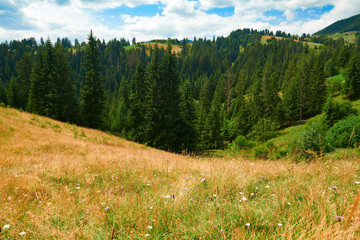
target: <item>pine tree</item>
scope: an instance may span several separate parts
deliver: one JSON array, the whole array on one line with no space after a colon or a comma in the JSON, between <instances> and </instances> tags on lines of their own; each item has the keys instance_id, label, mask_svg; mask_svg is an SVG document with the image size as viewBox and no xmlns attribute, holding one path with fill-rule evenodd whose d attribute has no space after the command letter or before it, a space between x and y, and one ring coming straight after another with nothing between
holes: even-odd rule
<instances>
[{"instance_id":1,"label":"pine tree","mask_svg":"<svg viewBox=\"0 0 360 240\"><path fill-rule=\"evenodd\" d=\"M327 94L327 86L326 88L324 69L323 57L321 55L315 59L315 64L314 64L310 73L311 75L311 80L308 87L309 88L308 95L309 107L308 112L310 116L313 116L317 114L321 113L324 103L325 105Z\"/></svg>"},{"instance_id":2,"label":"pine tree","mask_svg":"<svg viewBox=\"0 0 360 240\"><path fill-rule=\"evenodd\" d=\"M19 85L15 76L11 77L11 78L9 86L7 99L10 106L14 108L20 108Z\"/></svg>"},{"instance_id":3,"label":"pine tree","mask_svg":"<svg viewBox=\"0 0 360 240\"><path fill-rule=\"evenodd\" d=\"M141 60L136 69L136 71L131 81L130 85L129 108L130 106L129 115L130 132L129 135L130 139L132 139L138 142L144 142L144 135L143 130L144 132L145 119L144 115L145 109L144 105L145 103L145 73Z\"/></svg>"},{"instance_id":4,"label":"pine tree","mask_svg":"<svg viewBox=\"0 0 360 240\"><path fill-rule=\"evenodd\" d=\"M191 93L191 86L189 80L186 80L182 88L182 99L181 104L180 102L181 108L182 118L184 122L181 135L183 136L182 143L183 141L183 149L188 152L193 152L196 148L197 135L196 126L196 121L197 117L196 114L195 101Z\"/></svg>"},{"instance_id":5,"label":"pine tree","mask_svg":"<svg viewBox=\"0 0 360 240\"><path fill-rule=\"evenodd\" d=\"M32 67L31 58L29 53L25 53L23 57L20 61L17 62L16 66L16 70L18 74L17 81L18 88L19 104L19 108L25 109L27 104L28 100L29 91L31 83L31 77Z\"/></svg>"},{"instance_id":6,"label":"pine tree","mask_svg":"<svg viewBox=\"0 0 360 240\"><path fill-rule=\"evenodd\" d=\"M360 53L356 51L357 52L354 52L349 63L345 80L345 88L347 95L349 99L356 99L360 97Z\"/></svg>"},{"instance_id":7,"label":"pine tree","mask_svg":"<svg viewBox=\"0 0 360 240\"><path fill-rule=\"evenodd\" d=\"M43 47L40 47L37 52L37 60L34 65L31 75L30 80L31 81L29 93L29 97L27 105L27 111L35 113L40 115L44 115L45 113L44 103L47 92L46 79L43 71L44 69L44 58Z\"/></svg>"},{"instance_id":8,"label":"pine tree","mask_svg":"<svg viewBox=\"0 0 360 240\"><path fill-rule=\"evenodd\" d=\"M123 136L127 136L127 132L129 131L129 103L128 90L128 86L127 81L123 79L121 82L119 92L119 100L117 106L115 117L111 127L111 130L119 133Z\"/></svg>"},{"instance_id":9,"label":"pine tree","mask_svg":"<svg viewBox=\"0 0 360 240\"><path fill-rule=\"evenodd\" d=\"M7 100L7 91L1 79L0 80L0 103L2 103L6 105L8 103Z\"/></svg>"},{"instance_id":10,"label":"pine tree","mask_svg":"<svg viewBox=\"0 0 360 240\"><path fill-rule=\"evenodd\" d=\"M160 139L158 133L162 132L162 126L160 126L160 119L161 115L160 110L161 107L160 102L160 92L161 74L160 65L161 63L160 54L157 44L152 51L151 56L151 60L147 68L146 72L145 95L145 104L144 108L145 112L144 138L144 142L151 146L161 147Z\"/></svg>"},{"instance_id":11,"label":"pine tree","mask_svg":"<svg viewBox=\"0 0 360 240\"><path fill-rule=\"evenodd\" d=\"M103 112L105 96L103 82L101 75L100 56L100 52L97 46L97 42L91 31L88 37L88 43L85 49L85 61L83 64L85 68L85 76L83 79L81 93L80 107L83 123L86 126L93 128L99 128L103 126Z\"/></svg>"},{"instance_id":12,"label":"pine tree","mask_svg":"<svg viewBox=\"0 0 360 240\"><path fill-rule=\"evenodd\" d=\"M76 99L75 83L72 77L72 72L67 55L61 43L57 42L55 45L54 49L53 72L51 82L53 83L51 92L49 98L50 96L51 101L49 105L53 113L52 117L61 121L70 121L74 122L77 119L76 112L77 114Z\"/></svg>"}]
</instances>

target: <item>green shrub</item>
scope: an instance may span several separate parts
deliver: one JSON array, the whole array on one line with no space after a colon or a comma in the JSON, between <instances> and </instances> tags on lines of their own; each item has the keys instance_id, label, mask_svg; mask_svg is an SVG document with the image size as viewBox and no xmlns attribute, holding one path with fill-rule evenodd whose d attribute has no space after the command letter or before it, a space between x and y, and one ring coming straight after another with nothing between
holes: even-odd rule
<instances>
[{"instance_id":1,"label":"green shrub","mask_svg":"<svg viewBox=\"0 0 360 240\"><path fill-rule=\"evenodd\" d=\"M347 117L350 115L354 115L358 113L357 112L352 106L351 102L347 100L343 102L339 102L332 100L329 99L324 106L323 110L325 119L329 122L327 123L332 126L334 124L338 121Z\"/></svg>"},{"instance_id":2,"label":"green shrub","mask_svg":"<svg viewBox=\"0 0 360 240\"><path fill-rule=\"evenodd\" d=\"M360 116L351 116L341 121L340 121L333 126L329 131L326 136L326 139L328 143L328 145L331 150L337 148L342 148L353 147L358 145L360 140ZM350 142L350 138L351 136L351 140Z\"/></svg>"},{"instance_id":3,"label":"green shrub","mask_svg":"<svg viewBox=\"0 0 360 240\"><path fill-rule=\"evenodd\" d=\"M240 149L252 148L257 145L256 144L256 143L247 139L243 136L241 135L237 137L233 142L234 145Z\"/></svg>"},{"instance_id":4,"label":"green shrub","mask_svg":"<svg viewBox=\"0 0 360 240\"><path fill-rule=\"evenodd\" d=\"M288 150L284 148L281 148L277 150L275 154L275 158L277 159L284 158L287 156L288 152Z\"/></svg>"},{"instance_id":5,"label":"green shrub","mask_svg":"<svg viewBox=\"0 0 360 240\"><path fill-rule=\"evenodd\" d=\"M258 146L253 149L254 153L254 157L257 158L262 158L266 159L267 158L269 153L268 149L264 146Z\"/></svg>"},{"instance_id":6,"label":"green shrub","mask_svg":"<svg viewBox=\"0 0 360 240\"><path fill-rule=\"evenodd\" d=\"M318 116L313 118L305 124L304 130L297 135L290 144L290 148L294 151L307 158L315 156L327 151L326 145L327 146L325 137L326 133L329 128L323 115Z\"/></svg>"},{"instance_id":7,"label":"green shrub","mask_svg":"<svg viewBox=\"0 0 360 240\"><path fill-rule=\"evenodd\" d=\"M263 142L275 137L276 135L276 131L277 127L276 123L269 119L263 118L262 118L252 127L251 131L248 136L251 138L256 140L257 141L261 141Z\"/></svg>"}]
</instances>

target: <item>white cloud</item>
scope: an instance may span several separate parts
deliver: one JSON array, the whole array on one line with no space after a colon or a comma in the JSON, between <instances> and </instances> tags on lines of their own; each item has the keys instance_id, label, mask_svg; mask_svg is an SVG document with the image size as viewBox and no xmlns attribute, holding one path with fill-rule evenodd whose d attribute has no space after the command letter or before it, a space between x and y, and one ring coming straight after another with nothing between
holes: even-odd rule
<instances>
[{"instance_id":1,"label":"white cloud","mask_svg":"<svg viewBox=\"0 0 360 240\"><path fill-rule=\"evenodd\" d=\"M139 42L159 38L175 37L181 39L185 37L191 38L218 35L227 36L231 31L241 28L263 29L268 28L273 31L280 30L294 34L313 33L336 21L360 13L360 7L359 0L209 0L200 0L196 1L180 0L175 1L171 0L107 0L103 1L97 0L70 0L60 5L53 0L29 1L20 3L12 2L18 6L19 11L28 24L36 28L32 30L8 30L0 24L0 41L25 38L33 36L37 38L49 36L53 41L58 37L67 37L71 39L77 38L81 41L85 40L91 28L97 37L108 40L122 37L129 39L135 36ZM120 15L124 25L107 25L108 21L119 20L118 16L112 12L104 22L100 20L105 16L97 17L104 10L124 5L133 7L145 4L161 4L165 7L152 17L146 17L126 15ZM305 22L296 20L296 9L306 9L314 7L322 7L329 4L335 5L331 11L322 15L319 19L312 20ZM223 17L213 14L206 14L205 10L213 8L229 7L230 5L235 7L234 15L229 17ZM275 9L283 12L287 19L274 26L270 25L269 21L274 20L274 17L265 17L264 12ZM6 14L6 10L1 10L0 14Z\"/></svg>"}]
</instances>

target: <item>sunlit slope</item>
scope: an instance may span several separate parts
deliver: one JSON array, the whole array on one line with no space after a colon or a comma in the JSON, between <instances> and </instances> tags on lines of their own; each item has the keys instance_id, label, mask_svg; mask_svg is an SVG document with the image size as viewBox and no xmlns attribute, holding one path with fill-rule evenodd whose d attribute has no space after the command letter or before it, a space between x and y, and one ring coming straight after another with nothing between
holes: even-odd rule
<instances>
[{"instance_id":1,"label":"sunlit slope","mask_svg":"<svg viewBox=\"0 0 360 240\"><path fill-rule=\"evenodd\" d=\"M168 153L124 140L99 131L83 128L7 108L0 108L0 239L192 239L359 239L360 211L358 207L353 208L359 188L360 165L358 159L346 159L337 161L302 163L297 164L286 160L275 161L249 160L230 157L218 158L190 157Z\"/></svg>"}]
</instances>

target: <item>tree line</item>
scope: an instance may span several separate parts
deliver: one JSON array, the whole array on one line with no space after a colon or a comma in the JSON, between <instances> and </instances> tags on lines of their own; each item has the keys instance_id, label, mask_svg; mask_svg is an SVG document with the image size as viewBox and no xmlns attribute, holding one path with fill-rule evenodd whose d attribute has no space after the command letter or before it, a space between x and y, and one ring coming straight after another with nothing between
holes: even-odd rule
<instances>
[{"instance_id":1,"label":"tree line","mask_svg":"<svg viewBox=\"0 0 360 240\"><path fill-rule=\"evenodd\" d=\"M54 44L48 39L37 44L34 38L0 44L0 101L13 107L60 120L114 132L128 139L173 152L220 148L240 135L259 141L264 141L274 136L274 131L295 121L309 118L322 112L324 104L331 94L326 78L343 72L346 76L345 84L340 86L349 99L359 98L360 70L359 48L354 44L347 44L342 40L325 40L321 37L324 44L319 48L311 48L293 36L281 33L284 37L279 40L272 38L263 43L262 36L274 34L268 30L262 31L245 29L233 31L228 37L219 37L215 39L195 38L191 44L189 40L168 40L166 49L137 42L133 39L131 48L129 41L114 39L108 42L101 41L90 33L86 42L73 44L67 39L57 40ZM179 53L174 53L172 43L182 48Z\"/></svg>"}]
</instances>

